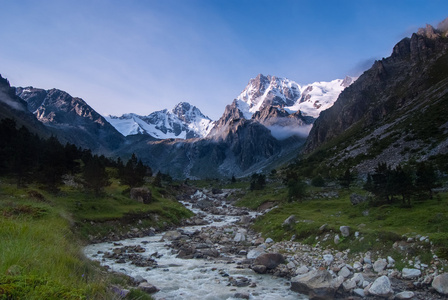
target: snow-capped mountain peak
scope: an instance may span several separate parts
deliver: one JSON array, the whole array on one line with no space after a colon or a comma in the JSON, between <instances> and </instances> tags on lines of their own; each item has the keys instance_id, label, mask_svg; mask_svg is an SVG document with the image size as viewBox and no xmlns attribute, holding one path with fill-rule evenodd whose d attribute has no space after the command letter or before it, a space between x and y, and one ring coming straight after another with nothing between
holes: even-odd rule
<instances>
[{"instance_id":1,"label":"snow-capped mountain peak","mask_svg":"<svg viewBox=\"0 0 448 300\"><path fill-rule=\"evenodd\" d=\"M214 122L204 115L201 112L197 107L193 106L186 102L181 102L171 110L166 109L154 112L146 116L141 116L133 113L121 115L121 117L111 116L105 117L118 131L124 135L144 134L148 134L158 139L178 138L183 139L202 137L206 136L214 125Z\"/></svg>"},{"instance_id":2,"label":"snow-capped mountain peak","mask_svg":"<svg viewBox=\"0 0 448 300\"><path fill-rule=\"evenodd\" d=\"M300 111L305 115L317 118L321 111L331 107L343 89L351 84L356 79L348 76L344 79L339 79L328 82L317 82L302 86L291 80L270 75L266 76L260 74L255 78L251 79L246 87L236 99L238 108L240 109L246 119L250 119L254 113L261 110L267 106L274 106L285 109L290 112L295 112Z\"/></svg>"},{"instance_id":3,"label":"snow-capped mountain peak","mask_svg":"<svg viewBox=\"0 0 448 300\"><path fill-rule=\"evenodd\" d=\"M260 110L269 105L282 107L291 106L299 99L301 94L300 87L297 83L288 79L274 76L265 76L260 74L255 78L251 79L246 87L236 99L238 103L238 106L243 113L246 119L250 119L255 112Z\"/></svg>"}]
</instances>

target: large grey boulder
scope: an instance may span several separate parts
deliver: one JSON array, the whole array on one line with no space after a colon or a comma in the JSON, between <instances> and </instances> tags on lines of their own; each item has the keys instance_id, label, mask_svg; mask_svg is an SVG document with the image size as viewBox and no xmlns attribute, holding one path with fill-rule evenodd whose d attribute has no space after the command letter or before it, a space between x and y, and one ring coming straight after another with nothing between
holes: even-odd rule
<instances>
[{"instance_id":1,"label":"large grey boulder","mask_svg":"<svg viewBox=\"0 0 448 300\"><path fill-rule=\"evenodd\" d=\"M130 195L131 199L144 204L148 204L151 203L152 199L152 195L150 190L148 188L144 187L140 187L138 188L132 188L130 191Z\"/></svg>"},{"instance_id":2,"label":"large grey boulder","mask_svg":"<svg viewBox=\"0 0 448 300\"><path fill-rule=\"evenodd\" d=\"M329 271L325 270L314 270L305 274L297 276L291 279L291 290L303 294L308 295L310 299L320 300L329 299L333 299L334 295L337 290L341 285L345 278L341 277L333 278Z\"/></svg>"},{"instance_id":3,"label":"large grey boulder","mask_svg":"<svg viewBox=\"0 0 448 300\"><path fill-rule=\"evenodd\" d=\"M444 273L435 277L432 283L432 287L438 292L441 294L446 295L448 295L448 273Z\"/></svg>"},{"instance_id":4,"label":"large grey boulder","mask_svg":"<svg viewBox=\"0 0 448 300\"><path fill-rule=\"evenodd\" d=\"M268 269L273 269L277 267L280 264L284 263L285 259L284 259L283 255L282 255L278 253L264 253L257 257L254 262L254 265L262 265L266 267Z\"/></svg>"},{"instance_id":5,"label":"large grey boulder","mask_svg":"<svg viewBox=\"0 0 448 300\"><path fill-rule=\"evenodd\" d=\"M380 297L387 297L392 296L393 292L389 278L386 276L382 276L378 278L377 278L369 289L369 293Z\"/></svg>"}]
</instances>

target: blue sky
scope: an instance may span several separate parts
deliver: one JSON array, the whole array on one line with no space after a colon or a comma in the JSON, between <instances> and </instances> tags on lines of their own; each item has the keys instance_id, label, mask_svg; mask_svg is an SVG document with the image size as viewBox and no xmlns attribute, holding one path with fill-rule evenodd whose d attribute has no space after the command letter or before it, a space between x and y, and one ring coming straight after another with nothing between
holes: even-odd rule
<instances>
[{"instance_id":1,"label":"blue sky","mask_svg":"<svg viewBox=\"0 0 448 300\"><path fill-rule=\"evenodd\" d=\"M377 59L388 56L397 42L426 24L436 25L448 16L448 1L428 0L357 0L302 1L276 0L139 0L120 1L108 0L0 0L0 73L15 86L33 86L47 89L58 88L83 99L101 114L119 115L129 112L145 115L157 110L172 107L183 100L197 106L212 119L219 119L224 109L244 88L250 79L260 73L289 78L301 84L359 75Z\"/></svg>"}]
</instances>

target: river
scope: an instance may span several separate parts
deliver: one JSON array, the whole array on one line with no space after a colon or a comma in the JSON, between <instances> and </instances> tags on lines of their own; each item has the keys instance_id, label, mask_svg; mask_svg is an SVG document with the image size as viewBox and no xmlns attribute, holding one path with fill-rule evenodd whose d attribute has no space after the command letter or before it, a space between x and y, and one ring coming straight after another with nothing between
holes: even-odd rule
<instances>
[{"instance_id":1,"label":"river","mask_svg":"<svg viewBox=\"0 0 448 300\"><path fill-rule=\"evenodd\" d=\"M290 283L287 279L265 274L257 274L251 269L242 267L242 262L247 259L244 253L233 254L220 252L219 256L215 258L185 259L177 257L178 251L170 247L171 240L164 239L165 231L156 235L140 238L125 239L120 241L92 244L84 248L85 255L90 259L99 261L101 265L108 266L111 270L123 273L134 278L140 276L157 287L160 291L152 295L156 299L201 299L205 300L220 299L237 299L242 296L251 299L306 299L308 298L290 290ZM202 211L195 205L188 201L181 202L196 214L202 214L202 218L208 220L209 224L205 225L180 227L176 230L185 235L205 229L213 229L212 232L224 228L231 228L232 232L239 231L238 222L242 216L216 215ZM111 253L127 246L137 246L141 249L139 254L147 258L151 256L157 262L155 267L139 267L128 261L117 262L117 258L110 258L104 253ZM236 209L224 200L205 196L205 193L200 192L196 199L200 198L204 201L212 201L214 206L220 206L229 211ZM219 249L220 245L215 244L215 248ZM251 213L253 217L256 213Z\"/></svg>"}]
</instances>

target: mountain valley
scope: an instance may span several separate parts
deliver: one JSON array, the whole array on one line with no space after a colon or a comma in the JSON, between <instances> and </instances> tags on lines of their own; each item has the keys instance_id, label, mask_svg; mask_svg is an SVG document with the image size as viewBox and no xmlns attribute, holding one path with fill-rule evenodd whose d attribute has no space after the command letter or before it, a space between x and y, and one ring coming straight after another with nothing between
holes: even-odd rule
<instances>
[{"instance_id":1,"label":"mountain valley","mask_svg":"<svg viewBox=\"0 0 448 300\"><path fill-rule=\"evenodd\" d=\"M226 107L219 120L212 120L188 102L181 102L174 107L143 115L135 113L103 117L84 101L61 90L11 86L8 80L0 77L0 299L170 299L208 297L223 299L264 299L268 297L292 299L445 299L448 295L448 70L448 18L436 28L429 25L397 43L389 57L378 60L360 76L302 85L288 79L259 73Z\"/></svg>"}]
</instances>

